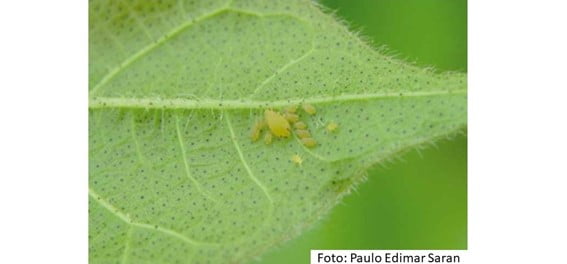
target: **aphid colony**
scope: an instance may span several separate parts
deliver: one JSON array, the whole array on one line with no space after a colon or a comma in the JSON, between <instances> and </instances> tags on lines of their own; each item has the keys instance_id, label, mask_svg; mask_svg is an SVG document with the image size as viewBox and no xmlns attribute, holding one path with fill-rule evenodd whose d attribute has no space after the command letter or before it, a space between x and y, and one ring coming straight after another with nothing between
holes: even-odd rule
<instances>
[{"instance_id":1,"label":"aphid colony","mask_svg":"<svg viewBox=\"0 0 567 264\"><path fill-rule=\"evenodd\" d=\"M302 121L300 121L299 113L297 113L297 106L288 106L281 113L270 109L265 110L263 119L256 122L253 126L251 132L251 137L252 141L257 141L260 137L263 129L268 126L268 128L263 137L265 144L271 144L273 137L284 138L290 137L292 130L295 134L305 146L311 148L317 146L317 141L313 139L306 124ZM304 112L310 115L316 114L316 110L315 107L309 104L303 104L302 108ZM328 125L334 124L333 130L336 129L337 124L333 122ZM302 162L295 162L299 164ZM329 131L333 131L328 128Z\"/></svg>"}]
</instances>

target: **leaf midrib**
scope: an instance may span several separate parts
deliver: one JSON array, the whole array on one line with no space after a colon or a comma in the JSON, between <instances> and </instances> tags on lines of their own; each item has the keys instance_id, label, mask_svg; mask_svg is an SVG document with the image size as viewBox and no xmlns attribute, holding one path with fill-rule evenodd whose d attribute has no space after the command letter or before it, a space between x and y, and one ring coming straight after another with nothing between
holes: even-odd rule
<instances>
[{"instance_id":1,"label":"leaf midrib","mask_svg":"<svg viewBox=\"0 0 567 264\"><path fill-rule=\"evenodd\" d=\"M299 98L270 101L265 101L244 99L234 100L213 99L209 98L203 99L193 99L177 98L171 99L155 97L139 98L115 97L96 97L89 100L89 109L118 108L163 109L214 109L221 110L244 109L259 109L273 107L283 107L295 104L307 103L316 105L334 103L353 101L376 100L391 98L423 97L453 95L465 95L468 90L443 90L441 91L395 92L360 94L346 94L334 96L325 96L306 98Z\"/></svg>"}]
</instances>

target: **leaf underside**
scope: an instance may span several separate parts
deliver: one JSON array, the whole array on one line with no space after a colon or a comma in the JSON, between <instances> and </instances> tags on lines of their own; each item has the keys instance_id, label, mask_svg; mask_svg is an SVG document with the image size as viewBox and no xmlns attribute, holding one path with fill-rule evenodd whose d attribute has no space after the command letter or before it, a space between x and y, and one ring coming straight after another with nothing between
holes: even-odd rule
<instances>
[{"instance_id":1,"label":"leaf underside","mask_svg":"<svg viewBox=\"0 0 567 264\"><path fill-rule=\"evenodd\" d=\"M366 168L406 149L453 133L466 124L466 75L461 73L437 73L393 58L363 42L332 16L310 1L142 1L91 0L89 8L89 152L89 258L91 263L242 263L297 235L324 215L363 177ZM278 109L306 102L317 107L317 114L312 116L299 112L319 146L312 148L305 148L296 136L285 139L275 139L271 145L250 141L250 130L266 108ZM301 155L303 162L300 167L289 159L295 154ZM324 128L331 121L340 126L332 133Z\"/></svg>"}]
</instances>

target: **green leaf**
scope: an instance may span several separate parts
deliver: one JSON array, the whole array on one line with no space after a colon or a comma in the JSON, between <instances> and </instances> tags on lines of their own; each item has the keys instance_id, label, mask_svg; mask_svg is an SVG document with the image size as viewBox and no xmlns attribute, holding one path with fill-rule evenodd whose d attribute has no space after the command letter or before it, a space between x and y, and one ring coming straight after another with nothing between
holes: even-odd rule
<instances>
[{"instance_id":1,"label":"green leaf","mask_svg":"<svg viewBox=\"0 0 567 264\"><path fill-rule=\"evenodd\" d=\"M332 16L310 1L130 1L94 0L90 2L89 92L89 259L94 263L242 263L299 234L322 217L364 177L367 168L410 148L454 133L466 124L466 75L461 73L438 73L395 59L363 42ZM296 136L285 139L276 138L271 145L250 141L250 130L266 109L277 109L306 102L315 106L318 113L312 116L299 111L301 120L307 124L318 146L307 149ZM335 121L339 126L335 132L328 132L324 126ZM303 158L302 165L293 164L290 159L295 153Z\"/></svg>"}]
</instances>

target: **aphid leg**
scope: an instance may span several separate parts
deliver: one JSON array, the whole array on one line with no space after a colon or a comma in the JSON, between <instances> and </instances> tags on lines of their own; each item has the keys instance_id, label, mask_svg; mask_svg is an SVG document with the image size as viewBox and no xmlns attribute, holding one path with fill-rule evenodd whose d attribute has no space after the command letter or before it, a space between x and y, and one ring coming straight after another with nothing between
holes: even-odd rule
<instances>
[{"instance_id":1,"label":"aphid leg","mask_svg":"<svg viewBox=\"0 0 567 264\"><path fill-rule=\"evenodd\" d=\"M295 114L291 113L286 113L288 112L284 113L284 117L291 123L293 124L294 123L298 121L299 121L299 116Z\"/></svg>"},{"instance_id":2,"label":"aphid leg","mask_svg":"<svg viewBox=\"0 0 567 264\"><path fill-rule=\"evenodd\" d=\"M284 109L285 112L290 113L296 113L297 109L297 106L296 105L292 105L287 107Z\"/></svg>"}]
</instances>

